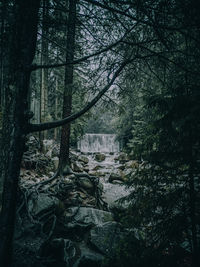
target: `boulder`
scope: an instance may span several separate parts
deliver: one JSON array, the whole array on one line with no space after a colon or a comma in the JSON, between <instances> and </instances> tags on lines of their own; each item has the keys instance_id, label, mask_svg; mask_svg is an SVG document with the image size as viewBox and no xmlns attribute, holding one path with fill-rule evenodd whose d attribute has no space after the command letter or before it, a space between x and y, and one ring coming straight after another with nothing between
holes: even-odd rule
<instances>
[{"instance_id":1,"label":"boulder","mask_svg":"<svg viewBox=\"0 0 200 267\"><path fill-rule=\"evenodd\" d=\"M117 168L117 169L122 170L126 169L125 168L125 166L123 165L119 165Z\"/></svg>"},{"instance_id":2,"label":"boulder","mask_svg":"<svg viewBox=\"0 0 200 267\"><path fill-rule=\"evenodd\" d=\"M128 161L129 161L128 155L126 153L122 152L121 152L118 157L117 157L113 160L118 161L119 161L120 164L123 164L127 162Z\"/></svg>"},{"instance_id":3,"label":"boulder","mask_svg":"<svg viewBox=\"0 0 200 267\"><path fill-rule=\"evenodd\" d=\"M79 259L75 265L74 267L82 267L86 266L91 267L89 266L101 267L102 265L103 259L104 261L104 256L96 251L93 250L89 248L88 247L84 242L83 242L79 244L80 251L81 253Z\"/></svg>"},{"instance_id":4,"label":"boulder","mask_svg":"<svg viewBox=\"0 0 200 267\"><path fill-rule=\"evenodd\" d=\"M92 170L88 172L89 175L99 177L99 178L102 177L106 176L106 174L109 174L105 172L93 171Z\"/></svg>"},{"instance_id":5,"label":"boulder","mask_svg":"<svg viewBox=\"0 0 200 267\"><path fill-rule=\"evenodd\" d=\"M59 145L54 145L52 149L52 157L59 157L60 150Z\"/></svg>"},{"instance_id":6,"label":"boulder","mask_svg":"<svg viewBox=\"0 0 200 267\"><path fill-rule=\"evenodd\" d=\"M103 168L102 166L98 165L97 165L91 170L96 171L97 171Z\"/></svg>"},{"instance_id":7,"label":"boulder","mask_svg":"<svg viewBox=\"0 0 200 267\"><path fill-rule=\"evenodd\" d=\"M72 170L75 172L83 172L83 168L82 164L76 161L77 162L72 163Z\"/></svg>"},{"instance_id":8,"label":"boulder","mask_svg":"<svg viewBox=\"0 0 200 267\"><path fill-rule=\"evenodd\" d=\"M86 190L89 190L90 191L94 189L94 186L90 179L86 177L79 177L77 181L78 185Z\"/></svg>"},{"instance_id":9,"label":"boulder","mask_svg":"<svg viewBox=\"0 0 200 267\"><path fill-rule=\"evenodd\" d=\"M115 180L124 181L123 173L121 173L121 172L117 170L117 171L110 173L108 181L111 183Z\"/></svg>"},{"instance_id":10,"label":"boulder","mask_svg":"<svg viewBox=\"0 0 200 267\"><path fill-rule=\"evenodd\" d=\"M53 157L52 160L54 167L55 170L57 170L59 165L59 158L57 157Z\"/></svg>"},{"instance_id":11,"label":"boulder","mask_svg":"<svg viewBox=\"0 0 200 267\"><path fill-rule=\"evenodd\" d=\"M52 140L46 139L44 140L43 141L43 152L46 153L52 149L54 141Z\"/></svg>"},{"instance_id":12,"label":"boulder","mask_svg":"<svg viewBox=\"0 0 200 267\"><path fill-rule=\"evenodd\" d=\"M105 160L106 156L106 155L101 153L97 153L95 156L95 160L99 162L101 162Z\"/></svg>"},{"instance_id":13,"label":"boulder","mask_svg":"<svg viewBox=\"0 0 200 267\"><path fill-rule=\"evenodd\" d=\"M28 202L28 209L31 215L35 217L39 217L45 213L45 212L50 211L53 213L54 211L55 213L57 208L58 210L60 206L60 202L56 197L50 196L44 193L42 193L38 195L37 194L33 194L31 198Z\"/></svg>"},{"instance_id":14,"label":"boulder","mask_svg":"<svg viewBox=\"0 0 200 267\"><path fill-rule=\"evenodd\" d=\"M111 183L113 184L108 183L104 183L104 187L103 196L104 201L109 204L110 209L116 208L121 210L127 208L128 204L127 202L119 202L118 200L130 194L131 190L125 187L127 186L119 184Z\"/></svg>"},{"instance_id":15,"label":"boulder","mask_svg":"<svg viewBox=\"0 0 200 267\"><path fill-rule=\"evenodd\" d=\"M126 231L122 230L122 228L120 224L116 222L108 222L101 225L99 225L95 227L90 230L90 243L96 248L103 254L112 258L116 253L116 249L120 249L120 243L122 239L126 237L128 233Z\"/></svg>"},{"instance_id":16,"label":"boulder","mask_svg":"<svg viewBox=\"0 0 200 267\"><path fill-rule=\"evenodd\" d=\"M85 165L84 167L84 171L88 173L90 169L88 165Z\"/></svg>"},{"instance_id":17,"label":"boulder","mask_svg":"<svg viewBox=\"0 0 200 267\"><path fill-rule=\"evenodd\" d=\"M89 160L86 156L82 155L80 156L79 156L78 160L84 163L84 164L88 164Z\"/></svg>"},{"instance_id":18,"label":"boulder","mask_svg":"<svg viewBox=\"0 0 200 267\"><path fill-rule=\"evenodd\" d=\"M122 176L124 177L124 180L126 180L130 178L130 177L137 171L131 168L127 169L126 168L123 172Z\"/></svg>"},{"instance_id":19,"label":"boulder","mask_svg":"<svg viewBox=\"0 0 200 267\"><path fill-rule=\"evenodd\" d=\"M139 168L139 162L135 160L132 160L125 163L125 168L129 169L130 168L135 169Z\"/></svg>"},{"instance_id":20,"label":"boulder","mask_svg":"<svg viewBox=\"0 0 200 267\"><path fill-rule=\"evenodd\" d=\"M67 209L65 216L65 218L67 222L67 227L70 228L85 228L94 226L101 225L106 222L111 221L113 221L113 217L112 213L97 209L88 207L75 207Z\"/></svg>"},{"instance_id":21,"label":"boulder","mask_svg":"<svg viewBox=\"0 0 200 267\"><path fill-rule=\"evenodd\" d=\"M75 263L80 254L80 251L78 246L76 242L74 242L69 239L59 238L55 238L48 242L43 244L40 250L41 252L41 256L51 258L52 262L55 262L55 266L74 266Z\"/></svg>"}]
</instances>

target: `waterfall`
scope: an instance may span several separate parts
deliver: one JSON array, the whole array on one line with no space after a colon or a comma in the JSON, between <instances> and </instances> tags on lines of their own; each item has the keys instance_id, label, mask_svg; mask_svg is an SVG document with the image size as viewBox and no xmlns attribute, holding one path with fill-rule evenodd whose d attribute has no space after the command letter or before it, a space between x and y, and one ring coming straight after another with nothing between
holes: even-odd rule
<instances>
[{"instance_id":1,"label":"waterfall","mask_svg":"<svg viewBox=\"0 0 200 267\"><path fill-rule=\"evenodd\" d=\"M119 152L119 143L120 142L116 141L116 135L114 134L85 134L82 138L82 139L78 141L78 149L82 152L102 152L106 153L113 152Z\"/></svg>"}]
</instances>

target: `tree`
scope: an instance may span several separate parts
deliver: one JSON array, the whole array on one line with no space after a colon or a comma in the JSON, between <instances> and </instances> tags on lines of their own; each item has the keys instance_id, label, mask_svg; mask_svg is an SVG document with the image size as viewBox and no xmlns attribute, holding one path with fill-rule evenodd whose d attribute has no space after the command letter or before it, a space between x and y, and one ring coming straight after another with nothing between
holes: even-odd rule
<instances>
[{"instance_id":1,"label":"tree","mask_svg":"<svg viewBox=\"0 0 200 267\"><path fill-rule=\"evenodd\" d=\"M3 114L2 139L3 139L1 151L1 181L4 181L4 188L2 200L2 208L0 222L1 227L0 228L1 241L0 246L0 260L2 266L9 266L9 263L11 255L11 245L14 228L15 214L18 180L19 179L20 165L23 153L25 140L25 134L29 116L27 106L28 106L27 99L31 70L31 66L35 52L35 48L37 35L38 11L40 3L40 0L30 0L26 1L15 1L13 8L13 20L10 28L8 50L9 48L8 73L7 83L5 86L6 90L5 107Z\"/></svg>"},{"instance_id":2,"label":"tree","mask_svg":"<svg viewBox=\"0 0 200 267\"><path fill-rule=\"evenodd\" d=\"M71 61L73 61L74 57L75 49L75 41L76 19L76 0L69 0L69 13L67 25L67 29L66 50L66 61L67 63ZM72 108L72 104L73 82L73 65L71 64L65 66L65 77L64 86L63 109L63 118L67 117L71 115ZM70 165L69 159L70 139L70 122L62 127L61 136L60 146L59 167L59 171L62 173L66 165Z\"/></svg>"}]
</instances>

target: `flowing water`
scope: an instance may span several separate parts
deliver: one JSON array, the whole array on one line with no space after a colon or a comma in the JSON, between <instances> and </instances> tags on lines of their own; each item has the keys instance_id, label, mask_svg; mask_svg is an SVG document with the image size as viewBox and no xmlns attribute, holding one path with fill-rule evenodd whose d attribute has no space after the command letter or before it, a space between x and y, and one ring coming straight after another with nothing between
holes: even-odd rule
<instances>
[{"instance_id":1,"label":"flowing water","mask_svg":"<svg viewBox=\"0 0 200 267\"><path fill-rule=\"evenodd\" d=\"M116 139L116 135L112 134L85 134L82 139L78 143L78 150L80 151L88 157L89 161L88 165L91 173L95 167L98 167L98 172L102 174L102 177L100 174L100 180L103 185L104 189L103 197L107 203L111 206L115 205L115 201L125 196L131 192L122 184L117 184L109 183L109 176L113 173L119 172L119 167L120 165L117 159L118 155L119 157L120 149L119 143ZM101 162L96 161L95 157L96 153L103 153L106 159Z\"/></svg>"},{"instance_id":2,"label":"flowing water","mask_svg":"<svg viewBox=\"0 0 200 267\"><path fill-rule=\"evenodd\" d=\"M119 143L120 142L116 141L116 135L114 134L85 134L82 138L78 143L78 149L82 152L100 152L104 153L115 152L119 152Z\"/></svg>"}]
</instances>

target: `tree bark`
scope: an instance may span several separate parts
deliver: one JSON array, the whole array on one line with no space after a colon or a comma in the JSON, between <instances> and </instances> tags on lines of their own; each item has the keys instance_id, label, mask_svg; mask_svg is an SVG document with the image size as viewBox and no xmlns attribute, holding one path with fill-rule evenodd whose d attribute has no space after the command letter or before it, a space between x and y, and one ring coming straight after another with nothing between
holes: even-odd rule
<instances>
[{"instance_id":1,"label":"tree bark","mask_svg":"<svg viewBox=\"0 0 200 267\"><path fill-rule=\"evenodd\" d=\"M4 183L2 202L2 208L0 220L0 235L1 239L0 246L0 265L5 267L10 266L12 251L12 241L14 230L16 204L20 166L24 148L26 127L28 123L27 100L29 87L31 66L35 52L35 48L37 36L38 13L40 2L40 0L28 0L24 1L16 0L14 3L13 10L14 14L12 23L10 26L11 31L9 35L10 39L8 44L9 54L8 77L8 81L6 85L6 99L3 120L2 137L3 141L1 149L1 169L0 178Z\"/></svg>"},{"instance_id":2,"label":"tree bark","mask_svg":"<svg viewBox=\"0 0 200 267\"><path fill-rule=\"evenodd\" d=\"M49 9L48 11L48 1L46 0L42 0L43 7L42 12L42 31L41 50L41 64L48 64L48 26L47 21ZM41 110L41 114L40 119L41 117L41 122L44 122L46 119L48 112L48 69L42 69L41 72L41 93L40 97L41 105L40 103ZM42 143L42 140L47 139L47 131L45 131L40 135L40 139L41 137L40 143Z\"/></svg>"},{"instance_id":3,"label":"tree bark","mask_svg":"<svg viewBox=\"0 0 200 267\"><path fill-rule=\"evenodd\" d=\"M67 25L67 29L66 50L66 62L70 62L74 60L75 42L76 18L76 0L69 0L69 13ZM64 87L63 108L63 118L68 117L71 115L72 105L72 96L73 78L73 74L74 68L72 64L65 66L65 78ZM59 170L62 172L65 167L65 166L70 164L69 159L70 137L70 123L68 123L62 127L61 134L60 150L59 163Z\"/></svg>"}]
</instances>

